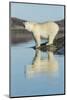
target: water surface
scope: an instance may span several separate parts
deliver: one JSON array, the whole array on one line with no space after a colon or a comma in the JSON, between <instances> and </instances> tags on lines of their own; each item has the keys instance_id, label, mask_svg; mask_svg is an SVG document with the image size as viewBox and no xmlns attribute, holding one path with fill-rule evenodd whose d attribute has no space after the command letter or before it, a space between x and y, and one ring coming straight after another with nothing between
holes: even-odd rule
<instances>
[{"instance_id":1,"label":"water surface","mask_svg":"<svg viewBox=\"0 0 67 100\"><path fill-rule=\"evenodd\" d=\"M24 44L22 43L11 47L11 95L12 97L21 96L26 96L43 95L60 94L64 94L64 55L56 55L52 52L48 51L47 52L43 52L39 50L34 50L33 48L29 48L35 45L33 41L29 41L31 42L24 43Z\"/></svg>"}]
</instances>

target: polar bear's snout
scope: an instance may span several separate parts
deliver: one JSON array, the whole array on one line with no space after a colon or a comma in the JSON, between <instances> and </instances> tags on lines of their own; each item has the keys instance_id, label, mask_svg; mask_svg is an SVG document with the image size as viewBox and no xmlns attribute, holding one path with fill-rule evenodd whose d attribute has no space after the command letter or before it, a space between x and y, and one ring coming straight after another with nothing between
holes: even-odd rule
<instances>
[{"instance_id":1,"label":"polar bear's snout","mask_svg":"<svg viewBox=\"0 0 67 100\"><path fill-rule=\"evenodd\" d=\"M24 21L23 24L24 29L25 29L25 25L26 21Z\"/></svg>"},{"instance_id":2,"label":"polar bear's snout","mask_svg":"<svg viewBox=\"0 0 67 100\"><path fill-rule=\"evenodd\" d=\"M23 25L24 29L27 29L27 23L29 23L25 21L24 23L23 21Z\"/></svg>"}]
</instances>

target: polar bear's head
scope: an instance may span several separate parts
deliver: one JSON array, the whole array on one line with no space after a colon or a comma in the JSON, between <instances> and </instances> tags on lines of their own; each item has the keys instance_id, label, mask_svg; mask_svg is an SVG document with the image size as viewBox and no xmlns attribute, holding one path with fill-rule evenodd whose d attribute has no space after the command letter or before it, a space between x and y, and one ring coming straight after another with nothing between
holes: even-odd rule
<instances>
[{"instance_id":1,"label":"polar bear's head","mask_svg":"<svg viewBox=\"0 0 67 100\"><path fill-rule=\"evenodd\" d=\"M24 22L25 28L27 30L31 32L33 29L33 27L34 23L32 22Z\"/></svg>"}]
</instances>

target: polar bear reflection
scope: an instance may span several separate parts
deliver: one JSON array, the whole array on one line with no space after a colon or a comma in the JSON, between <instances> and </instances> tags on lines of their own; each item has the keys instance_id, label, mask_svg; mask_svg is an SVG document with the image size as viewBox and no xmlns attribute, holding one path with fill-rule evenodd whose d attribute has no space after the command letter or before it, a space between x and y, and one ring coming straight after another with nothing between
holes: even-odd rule
<instances>
[{"instance_id":1,"label":"polar bear reflection","mask_svg":"<svg viewBox=\"0 0 67 100\"><path fill-rule=\"evenodd\" d=\"M53 53L54 52L48 51L47 53L48 57L46 57L48 58L44 57L44 53L43 55L41 51L37 49L35 52L35 56L33 60L31 65L27 65L26 70L26 75L28 78L32 78L34 76L39 73L39 74L44 73L54 74L53 73L55 74L58 70L58 62L55 57Z\"/></svg>"}]
</instances>

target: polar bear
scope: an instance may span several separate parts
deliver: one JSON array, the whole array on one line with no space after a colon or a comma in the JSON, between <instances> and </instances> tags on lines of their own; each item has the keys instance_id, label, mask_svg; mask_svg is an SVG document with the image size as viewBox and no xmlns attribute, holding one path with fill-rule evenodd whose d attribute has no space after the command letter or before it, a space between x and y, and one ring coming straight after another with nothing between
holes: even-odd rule
<instances>
[{"instance_id":1,"label":"polar bear","mask_svg":"<svg viewBox=\"0 0 67 100\"><path fill-rule=\"evenodd\" d=\"M27 30L33 33L33 36L36 44L36 48L38 48L40 46L41 38L48 39L48 41L47 45L49 45L53 44L53 42L57 33L58 33L59 29L58 23L57 25L56 23L51 21L52 22L38 23L37 23L29 21L30 22L24 22L25 28Z\"/></svg>"}]
</instances>

